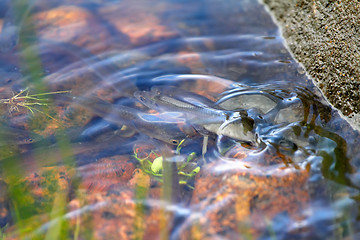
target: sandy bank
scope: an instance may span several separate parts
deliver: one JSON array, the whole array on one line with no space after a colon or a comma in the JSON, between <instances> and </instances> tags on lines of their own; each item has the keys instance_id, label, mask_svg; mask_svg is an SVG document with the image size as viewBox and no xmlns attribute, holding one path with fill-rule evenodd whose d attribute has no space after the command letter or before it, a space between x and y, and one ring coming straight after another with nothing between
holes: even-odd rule
<instances>
[{"instance_id":1,"label":"sandy bank","mask_svg":"<svg viewBox=\"0 0 360 240\"><path fill-rule=\"evenodd\" d=\"M308 73L314 80L331 104L342 112L345 117L358 129L360 129L360 0L261 0L266 4L278 23L282 28L282 32L290 49L298 61L304 65Z\"/></svg>"}]
</instances>

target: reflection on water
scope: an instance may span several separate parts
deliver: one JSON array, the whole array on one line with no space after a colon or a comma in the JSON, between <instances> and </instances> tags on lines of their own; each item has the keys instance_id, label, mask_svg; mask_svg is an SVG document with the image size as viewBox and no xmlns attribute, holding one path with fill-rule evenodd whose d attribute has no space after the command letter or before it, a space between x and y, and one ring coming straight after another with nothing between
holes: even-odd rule
<instances>
[{"instance_id":1,"label":"reflection on water","mask_svg":"<svg viewBox=\"0 0 360 240\"><path fill-rule=\"evenodd\" d=\"M0 223L6 238L37 237L87 239L137 238L154 239L165 237L173 239L212 238L241 239L315 239L356 237L360 227L357 220L359 205L359 136L323 98L285 48L278 29L262 6L255 1L215 0L183 1L96 1L28 1L3 1L3 29L0 35L0 92L2 113L0 147L1 160L0 191Z\"/></svg>"}]
</instances>

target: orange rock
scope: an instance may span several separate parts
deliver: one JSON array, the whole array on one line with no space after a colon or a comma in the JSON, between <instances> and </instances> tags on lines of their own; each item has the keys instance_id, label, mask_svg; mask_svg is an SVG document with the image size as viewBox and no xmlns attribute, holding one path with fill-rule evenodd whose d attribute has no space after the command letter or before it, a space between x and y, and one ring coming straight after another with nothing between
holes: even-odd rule
<instances>
[{"instance_id":1,"label":"orange rock","mask_svg":"<svg viewBox=\"0 0 360 240\"><path fill-rule=\"evenodd\" d=\"M50 213L56 203L63 202L64 206L68 200L68 195L70 191L71 181L74 172L63 166L59 167L45 167L38 170L37 173L33 173L24 178L18 179L13 176L8 176L7 180L9 183L9 189L16 189L17 193L13 193L9 192L10 196L6 197L12 197L13 204L16 204L16 208L20 213L20 218L27 219L27 226L29 230L36 229L50 220ZM11 237L8 239L21 239L15 236L19 230L17 225L10 225L7 231ZM0 198L0 209L1 213L0 220L4 220L2 214L6 214L3 209L2 203ZM59 198L59 192L62 197ZM26 234L26 229L23 233Z\"/></svg>"},{"instance_id":2,"label":"orange rock","mask_svg":"<svg viewBox=\"0 0 360 240\"><path fill-rule=\"evenodd\" d=\"M197 177L191 205L194 212L200 212L200 217L189 225L192 226L184 232L183 239L187 239L190 233L195 231L195 233L200 234L202 239L214 234L219 234L227 238L232 238L244 233L243 231L239 232L239 227L244 229L250 234L254 236L264 231L273 218L278 214L286 212L290 219L301 219L301 210L307 206L309 198L306 186L309 174L307 170L283 169L276 167L259 167L258 169L248 168L241 162L232 162L228 163L215 163L211 164L200 172Z\"/></svg>"},{"instance_id":3,"label":"orange rock","mask_svg":"<svg viewBox=\"0 0 360 240\"><path fill-rule=\"evenodd\" d=\"M29 176L24 178L22 181L33 194L38 197L46 197L44 196L53 192L49 188L53 189L57 186L57 191L64 191L69 190L70 185L71 181L71 171L64 166L59 167L46 167L39 169L38 173L34 173ZM57 184L54 186L52 185ZM51 196L46 196L49 197Z\"/></svg>"},{"instance_id":4,"label":"orange rock","mask_svg":"<svg viewBox=\"0 0 360 240\"><path fill-rule=\"evenodd\" d=\"M96 20L91 13L77 6L66 5L51 9L48 11L41 12L33 16L34 24L37 30L39 37L52 40L54 41L71 43L77 46L86 48L93 53L98 53L109 48L107 39L111 39L111 35L103 25Z\"/></svg>"},{"instance_id":5,"label":"orange rock","mask_svg":"<svg viewBox=\"0 0 360 240\"><path fill-rule=\"evenodd\" d=\"M132 191L128 189L124 188L119 188L118 191L106 194L102 198L102 202L94 201L90 200L94 196L93 194L87 197L89 204L93 204L94 207L98 204L104 203L100 208L94 208L91 212L91 216L90 220L93 226L86 226L87 229L93 229L92 236L96 239L131 239L133 234L134 218L136 204L133 200L134 195Z\"/></svg>"},{"instance_id":6,"label":"orange rock","mask_svg":"<svg viewBox=\"0 0 360 240\"><path fill-rule=\"evenodd\" d=\"M129 158L124 156L113 156L108 158L104 158L94 163L89 164L84 166L80 168L79 172L83 179L80 185L80 188L86 189L87 192L104 192L108 191L111 187L116 186L121 186L128 182L131 178L135 169L135 167L133 163L129 161Z\"/></svg>"},{"instance_id":7,"label":"orange rock","mask_svg":"<svg viewBox=\"0 0 360 240\"><path fill-rule=\"evenodd\" d=\"M163 216L161 213L163 206L158 204L161 197L153 198L156 194L150 192L158 192L162 185L154 186L150 186L150 178L147 174L143 173L141 169L136 169L129 183L124 182L110 187L97 192L89 190L86 194L78 195L79 199L71 201L71 209L80 209L79 203L83 203L87 206L91 206L91 213L86 215L80 216L80 232L79 236L92 236L93 239L138 239L156 239L160 236L161 230L159 222ZM88 231L92 228L92 232ZM76 222L73 219L72 223Z\"/></svg>"},{"instance_id":8,"label":"orange rock","mask_svg":"<svg viewBox=\"0 0 360 240\"><path fill-rule=\"evenodd\" d=\"M132 178L128 183L128 185L134 189L137 187L144 188L144 189L148 189L150 186L150 176L143 171L139 168L138 168L133 172L133 176Z\"/></svg>"},{"instance_id":9,"label":"orange rock","mask_svg":"<svg viewBox=\"0 0 360 240\"><path fill-rule=\"evenodd\" d=\"M116 5L109 5L100 10L100 14L119 31L127 36L133 46L137 46L147 44L161 40L173 38L179 34L161 23L162 20L157 17L158 13L164 12L167 6L166 4L161 4L151 1L139 1L134 5L132 1L126 0L128 1L122 1ZM151 13L147 10L151 6Z\"/></svg>"}]
</instances>

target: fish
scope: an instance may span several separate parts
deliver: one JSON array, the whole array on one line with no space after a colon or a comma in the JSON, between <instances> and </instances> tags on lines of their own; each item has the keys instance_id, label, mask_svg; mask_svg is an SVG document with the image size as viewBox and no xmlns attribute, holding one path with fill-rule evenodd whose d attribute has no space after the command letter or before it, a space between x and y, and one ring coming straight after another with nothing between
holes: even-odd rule
<instances>
[{"instance_id":1,"label":"fish","mask_svg":"<svg viewBox=\"0 0 360 240\"><path fill-rule=\"evenodd\" d=\"M161 94L169 96L174 98L178 98L191 103L205 106L209 108L216 109L218 108L218 104L209 99L208 98L198 94L182 89L178 87L170 86L153 86L151 89L152 92L156 92L157 94ZM223 109L225 108L221 108L219 109Z\"/></svg>"},{"instance_id":2,"label":"fish","mask_svg":"<svg viewBox=\"0 0 360 240\"><path fill-rule=\"evenodd\" d=\"M275 108L280 100L270 94L263 91L244 91L240 92L236 92L228 94L222 98L217 101L217 105L222 108L227 110L246 109L256 108L262 115L266 114Z\"/></svg>"},{"instance_id":3,"label":"fish","mask_svg":"<svg viewBox=\"0 0 360 240\"><path fill-rule=\"evenodd\" d=\"M188 92L182 95L174 92L174 88L168 94L159 87L154 87L149 91L137 91L133 94L141 103L150 108L162 112L177 112L184 115L182 116L191 124L198 125L205 129L205 130L215 134L229 137L233 139L248 142L254 142L255 138L253 130L254 128L254 121L252 118L248 117L246 111L228 111L208 106L214 104L210 99L204 100L205 97L201 96L197 98L195 93Z\"/></svg>"},{"instance_id":4,"label":"fish","mask_svg":"<svg viewBox=\"0 0 360 240\"><path fill-rule=\"evenodd\" d=\"M34 144L44 139L42 136L35 133L34 132L25 130L18 127L7 126L5 123L0 123L0 147L2 147L11 145L24 146Z\"/></svg>"},{"instance_id":5,"label":"fish","mask_svg":"<svg viewBox=\"0 0 360 240\"><path fill-rule=\"evenodd\" d=\"M98 116L109 122L121 127L125 125L134 129L140 133L172 145L179 145L182 140L186 139L192 135L194 131L189 130L185 132L181 131L177 125L177 117L175 122L174 117L167 114L163 115L149 114L137 109L122 105L111 104L98 98L82 97L77 97L73 99L72 103L78 106L86 108Z\"/></svg>"},{"instance_id":6,"label":"fish","mask_svg":"<svg viewBox=\"0 0 360 240\"><path fill-rule=\"evenodd\" d=\"M200 116L202 122L210 121L207 123L216 123L224 121L228 118L227 112L221 110L210 108L201 101L193 101L179 98L156 91L156 89L152 89L152 91L135 91L134 95L141 103L151 109L156 110L160 112L177 112L181 114L187 118L192 120L192 122L196 122ZM211 116L211 118L207 117Z\"/></svg>"}]
</instances>

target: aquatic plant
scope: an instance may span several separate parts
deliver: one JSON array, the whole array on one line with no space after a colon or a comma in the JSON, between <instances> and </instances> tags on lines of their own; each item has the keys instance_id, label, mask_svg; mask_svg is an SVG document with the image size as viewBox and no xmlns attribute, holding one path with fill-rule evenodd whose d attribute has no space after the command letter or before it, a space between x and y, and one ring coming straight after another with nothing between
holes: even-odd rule
<instances>
[{"instance_id":1,"label":"aquatic plant","mask_svg":"<svg viewBox=\"0 0 360 240\"><path fill-rule=\"evenodd\" d=\"M139 157L139 149L135 147L134 152L134 158L138 160L143 171L151 176L155 177L157 180L162 181L163 177L164 170L163 165L164 159L162 155L152 150L147 156L143 157ZM177 163L177 172L179 176L179 184L189 186L187 187L194 188L187 183L193 179L200 170L200 168L195 161L196 159L196 153L192 152L185 158ZM180 156L180 151L182 147L184 140L182 140L177 147L175 152L175 156Z\"/></svg>"},{"instance_id":2,"label":"aquatic plant","mask_svg":"<svg viewBox=\"0 0 360 240\"><path fill-rule=\"evenodd\" d=\"M40 196L34 196L34 185L26 182L27 176L23 163L23 153L7 139L5 135L0 135L0 139L9 144L5 145L13 148L10 152L1 152L2 176L8 187L8 197L10 201L10 207L12 223L11 224L11 229L6 228L0 229L0 240L8 237L24 239L28 237L32 239L64 239L69 229L67 225L62 222L53 227L46 230L46 236L33 236L34 230L41 226L42 221L34 221L34 214L42 215L50 221L64 215L69 189L67 188L63 189L61 182L63 176L58 177L59 181L55 180L52 174L46 173L42 176L35 173L31 176L38 180L39 188L35 189ZM18 47L21 72L26 75L22 83L27 88L17 93L13 93L12 97L0 99L0 106L8 107L8 111L11 113L27 111L33 114L37 113L58 122L49 110L52 106L52 102L49 96L56 94L70 92L68 91L48 91L43 81L44 70L37 48L33 47L37 38L31 16L31 1L21 0L15 0L10 2L10 7L14 17L14 25L20 26ZM75 161L71 154L65 156L71 149L68 139L61 133L62 127L54 133L59 151L64 166L72 166ZM35 164L45 161L49 163L57 158L57 154L51 154L42 159L42 150L37 148L30 151ZM39 130L39 127L43 127L47 125L42 121L34 127L34 120L27 129L30 134ZM26 22L26 27L22 27L22 22ZM74 175L70 175L71 181ZM16 114L11 114L11 117Z\"/></svg>"},{"instance_id":3,"label":"aquatic plant","mask_svg":"<svg viewBox=\"0 0 360 240\"><path fill-rule=\"evenodd\" d=\"M43 111L35 107L38 106L47 106L48 104L48 99L43 98L41 97L51 95L63 93L68 93L71 91L61 91L33 94L29 95L29 90L30 89L26 88L25 89L16 94L14 92L12 97L8 98L0 99L0 104L4 104L9 106L9 112L20 112L20 108L24 108L31 112L33 115L35 111L44 114L50 118L54 120L56 120L51 116Z\"/></svg>"}]
</instances>

